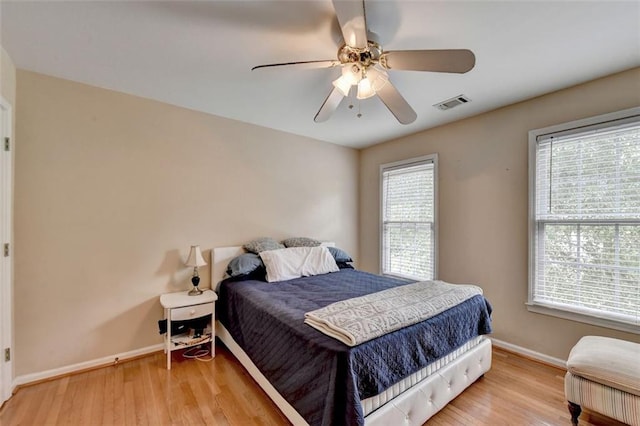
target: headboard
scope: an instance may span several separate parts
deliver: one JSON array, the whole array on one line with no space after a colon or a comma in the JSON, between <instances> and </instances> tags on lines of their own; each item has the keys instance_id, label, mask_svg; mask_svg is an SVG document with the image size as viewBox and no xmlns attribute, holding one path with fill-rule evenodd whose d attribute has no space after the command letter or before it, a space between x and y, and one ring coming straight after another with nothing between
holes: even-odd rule
<instances>
[{"instance_id":1,"label":"headboard","mask_svg":"<svg viewBox=\"0 0 640 426\"><path fill-rule=\"evenodd\" d=\"M226 274L226 270L229 262L235 257L245 252L242 246L232 246L226 247L213 248L211 251L211 289L217 292L219 283L223 280ZM335 247L335 242L322 242L321 246L331 247Z\"/></svg>"},{"instance_id":2,"label":"headboard","mask_svg":"<svg viewBox=\"0 0 640 426\"><path fill-rule=\"evenodd\" d=\"M233 246L231 247L225 247L213 248L211 252L212 259L211 260L211 289L217 292L219 283L223 280L226 274L226 270L229 263L233 258L245 252L242 246Z\"/></svg>"}]
</instances>

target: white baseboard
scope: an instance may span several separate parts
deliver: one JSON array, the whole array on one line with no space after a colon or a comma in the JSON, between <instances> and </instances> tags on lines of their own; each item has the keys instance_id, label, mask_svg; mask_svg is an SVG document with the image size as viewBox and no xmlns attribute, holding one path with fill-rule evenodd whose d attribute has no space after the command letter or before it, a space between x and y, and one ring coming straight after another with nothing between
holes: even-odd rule
<instances>
[{"instance_id":1,"label":"white baseboard","mask_svg":"<svg viewBox=\"0 0 640 426\"><path fill-rule=\"evenodd\" d=\"M13 381L12 386L12 392L15 391L16 387L34 382L84 370L113 364L116 357L121 361L159 351L164 349L163 343L154 345L122 353L112 355L84 362L36 373L32 373L16 377Z\"/></svg>"},{"instance_id":2,"label":"white baseboard","mask_svg":"<svg viewBox=\"0 0 640 426\"><path fill-rule=\"evenodd\" d=\"M496 347L504 349L539 361L561 368L566 369L566 360L564 360L546 355L539 352L533 351L520 346L509 343L496 339L492 337L491 339L493 343Z\"/></svg>"},{"instance_id":3,"label":"white baseboard","mask_svg":"<svg viewBox=\"0 0 640 426\"><path fill-rule=\"evenodd\" d=\"M16 377L13 381L12 386L12 392L18 386L75 372L111 364L116 357L120 360L125 360L165 349L163 344L158 344L131 351L112 355L97 359L36 373L28 374ZM566 368L566 361L558 358L553 357L509 343L491 337L492 342L496 347L505 349L518 354L556 366L560 368Z\"/></svg>"}]
</instances>

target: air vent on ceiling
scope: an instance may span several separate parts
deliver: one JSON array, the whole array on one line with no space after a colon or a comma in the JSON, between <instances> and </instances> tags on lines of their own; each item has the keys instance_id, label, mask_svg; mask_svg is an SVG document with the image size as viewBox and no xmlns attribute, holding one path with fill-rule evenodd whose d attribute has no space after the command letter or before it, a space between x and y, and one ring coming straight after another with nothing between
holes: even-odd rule
<instances>
[{"instance_id":1,"label":"air vent on ceiling","mask_svg":"<svg viewBox=\"0 0 640 426\"><path fill-rule=\"evenodd\" d=\"M470 102L471 100L464 95L459 95L457 96L438 103L433 106L441 110L448 110L457 106L463 104Z\"/></svg>"}]
</instances>

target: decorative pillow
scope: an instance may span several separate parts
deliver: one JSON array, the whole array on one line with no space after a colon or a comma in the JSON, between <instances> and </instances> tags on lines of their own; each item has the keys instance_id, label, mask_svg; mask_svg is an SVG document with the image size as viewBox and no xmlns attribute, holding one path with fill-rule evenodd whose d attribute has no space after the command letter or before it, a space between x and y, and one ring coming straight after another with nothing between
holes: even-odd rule
<instances>
[{"instance_id":1,"label":"decorative pillow","mask_svg":"<svg viewBox=\"0 0 640 426\"><path fill-rule=\"evenodd\" d=\"M261 252L260 255L265 265L267 273L267 281L272 282L288 280L304 276L310 276L340 271L333 257L326 247L318 247L295 247Z\"/></svg>"},{"instance_id":2,"label":"decorative pillow","mask_svg":"<svg viewBox=\"0 0 640 426\"><path fill-rule=\"evenodd\" d=\"M327 247L329 251L334 258L336 262L340 262L344 263L349 262L353 262L353 259L344 251L338 248L334 247Z\"/></svg>"},{"instance_id":3,"label":"decorative pillow","mask_svg":"<svg viewBox=\"0 0 640 426\"><path fill-rule=\"evenodd\" d=\"M355 269L350 263L344 262L336 262L337 265L339 269Z\"/></svg>"},{"instance_id":4,"label":"decorative pillow","mask_svg":"<svg viewBox=\"0 0 640 426\"><path fill-rule=\"evenodd\" d=\"M303 237L295 237L293 238L289 238L282 241L285 247L289 248L292 247L316 247L321 245L320 241L311 238Z\"/></svg>"},{"instance_id":5,"label":"decorative pillow","mask_svg":"<svg viewBox=\"0 0 640 426\"><path fill-rule=\"evenodd\" d=\"M230 282L249 281L247 280L256 281L262 281L262 282L266 281L266 270L264 266L260 266L252 272L243 275L231 276L226 278L222 281L223 283Z\"/></svg>"},{"instance_id":6,"label":"decorative pillow","mask_svg":"<svg viewBox=\"0 0 640 426\"><path fill-rule=\"evenodd\" d=\"M229 276L233 277L250 274L260 267L264 268L264 264L261 258L257 254L251 253L244 253L232 259L229 263L226 271Z\"/></svg>"},{"instance_id":7,"label":"decorative pillow","mask_svg":"<svg viewBox=\"0 0 640 426\"><path fill-rule=\"evenodd\" d=\"M253 253L258 254L263 251L282 249L286 247L281 244L274 239L269 237L262 237L251 241L242 247L247 251Z\"/></svg>"}]
</instances>

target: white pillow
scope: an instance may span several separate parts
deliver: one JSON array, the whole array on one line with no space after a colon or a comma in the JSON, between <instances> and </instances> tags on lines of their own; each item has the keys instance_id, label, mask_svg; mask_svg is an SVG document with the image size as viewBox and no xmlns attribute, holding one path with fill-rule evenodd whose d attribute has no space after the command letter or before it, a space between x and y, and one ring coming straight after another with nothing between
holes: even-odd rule
<instances>
[{"instance_id":1,"label":"white pillow","mask_svg":"<svg viewBox=\"0 0 640 426\"><path fill-rule=\"evenodd\" d=\"M266 267L267 282L274 282L288 280L304 276L309 276L339 271L339 269L333 257L326 247L319 246L317 247L296 247L281 249L264 251L259 254L263 261Z\"/></svg>"}]
</instances>

